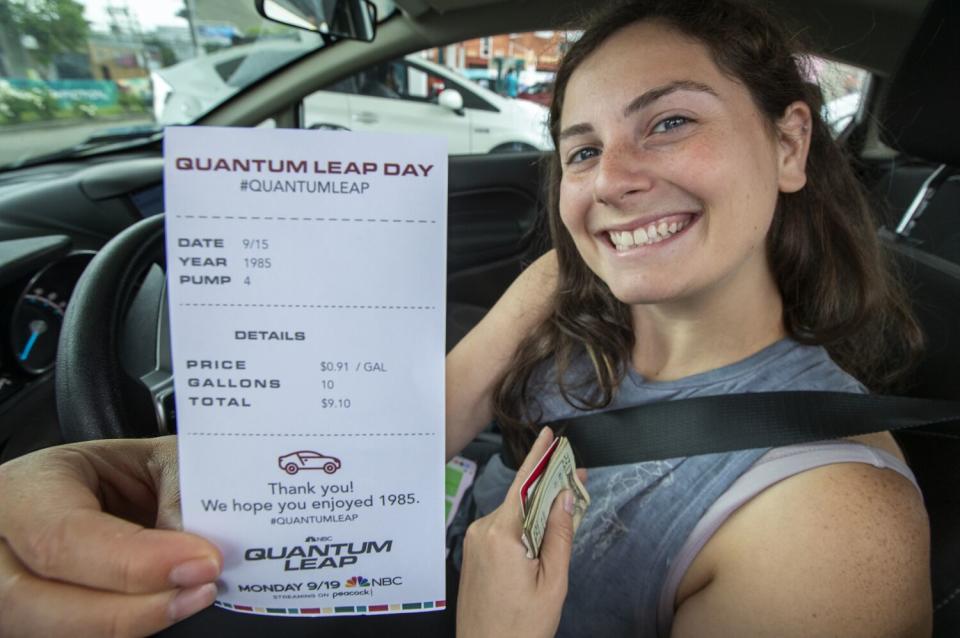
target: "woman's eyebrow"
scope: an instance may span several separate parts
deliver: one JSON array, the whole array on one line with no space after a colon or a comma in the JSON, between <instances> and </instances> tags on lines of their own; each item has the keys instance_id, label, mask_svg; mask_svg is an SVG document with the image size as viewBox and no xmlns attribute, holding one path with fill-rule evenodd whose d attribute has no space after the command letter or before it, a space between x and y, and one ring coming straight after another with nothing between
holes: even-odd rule
<instances>
[{"instance_id":1,"label":"woman's eyebrow","mask_svg":"<svg viewBox=\"0 0 960 638\"><path fill-rule=\"evenodd\" d=\"M640 110L648 106L654 102L670 94L681 90L707 93L715 97L719 97L715 90L703 83L687 80L679 80L648 90L630 102L624 110L624 117L627 117Z\"/></svg>"},{"instance_id":2,"label":"woman's eyebrow","mask_svg":"<svg viewBox=\"0 0 960 638\"><path fill-rule=\"evenodd\" d=\"M570 126L560 132L558 136L558 141L561 141L566 138L574 136L587 134L593 132L593 126L587 123L578 123Z\"/></svg>"},{"instance_id":3,"label":"woman's eyebrow","mask_svg":"<svg viewBox=\"0 0 960 638\"><path fill-rule=\"evenodd\" d=\"M716 91L706 84L688 80L679 80L648 90L630 102L624 110L623 115L627 117L666 96L677 91L692 91L706 93L715 97L719 97ZM570 126L560 132L558 136L558 142L570 137L594 132L593 126L588 123L579 123Z\"/></svg>"}]
</instances>

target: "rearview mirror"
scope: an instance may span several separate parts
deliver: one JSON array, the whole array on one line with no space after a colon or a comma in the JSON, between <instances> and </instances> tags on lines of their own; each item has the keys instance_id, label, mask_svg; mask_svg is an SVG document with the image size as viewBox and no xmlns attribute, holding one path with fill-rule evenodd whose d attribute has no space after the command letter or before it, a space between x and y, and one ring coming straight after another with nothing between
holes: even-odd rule
<instances>
[{"instance_id":1,"label":"rearview mirror","mask_svg":"<svg viewBox=\"0 0 960 638\"><path fill-rule=\"evenodd\" d=\"M256 0L256 9L264 18L286 25L335 37L359 40L369 42L374 39L377 20L376 6L369 0Z\"/></svg>"}]
</instances>

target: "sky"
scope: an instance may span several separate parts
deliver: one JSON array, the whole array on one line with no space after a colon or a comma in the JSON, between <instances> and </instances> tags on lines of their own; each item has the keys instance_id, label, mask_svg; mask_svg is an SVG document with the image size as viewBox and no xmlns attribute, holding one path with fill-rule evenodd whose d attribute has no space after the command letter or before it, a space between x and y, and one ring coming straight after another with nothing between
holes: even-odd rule
<instances>
[{"instance_id":1,"label":"sky","mask_svg":"<svg viewBox=\"0 0 960 638\"><path fill-rule=\"evenodd\" d=\"M79 0L85 7L84 17L98 30L106 29L110 22L106 7L113 6L120 7L127 6L131 11L138 18L143 31L149 31L158 26L172 26L187 27L186 21L174 15L183 7L183 0Z\"/></svg>"}]
</instances>

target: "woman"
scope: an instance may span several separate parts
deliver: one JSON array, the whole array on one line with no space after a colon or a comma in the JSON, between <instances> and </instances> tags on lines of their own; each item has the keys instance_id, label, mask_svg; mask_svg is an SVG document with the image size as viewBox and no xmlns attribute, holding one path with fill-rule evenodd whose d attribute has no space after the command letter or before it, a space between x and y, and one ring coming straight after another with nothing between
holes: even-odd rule
<instances>
[{"instance_id":1,"label":"woman","mask_svg":"<svg viewBox=\"0 0 960 638\"><path fill-rule=\"evenodd\" d=\"M451 373L472 364L474 377L500 380L477 389L474 414L486 398L515 451L524 451L539 424L591 411L702 395L779 390L859 391L884 387L906 368L922 340L898 287L885 268L873 221L856 180L820 117L820 91L804 79L802 61L787 46L788 37L755 9L721 1L648 0L621 5L597 16L566 55L557 75L550 127L557 150L552 159L550 225L555 250L532 269L449 358ZM892 437L884 433L836 443L731 453L591 470L587 485L593 502L574 543L570 582L558 635L794 635L895 636L928 634L931 615L927 521L914 479ZM495 457L474 487L481 514L501 503L514 476ZM502 336L507 328L526 337L507 353Z\"/></svg>"}]
</instances>

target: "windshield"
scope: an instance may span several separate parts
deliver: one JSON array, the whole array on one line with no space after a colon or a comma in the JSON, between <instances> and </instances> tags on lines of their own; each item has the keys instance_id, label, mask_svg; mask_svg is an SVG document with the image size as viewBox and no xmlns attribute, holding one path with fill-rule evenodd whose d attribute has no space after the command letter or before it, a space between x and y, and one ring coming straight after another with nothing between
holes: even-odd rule
<instances>
[{"instance_id":1,"label":"windshield","mask_svg":"<svg viewBox=\"0 0 960 638\"><path fill-rule=\"evenodd\" d=\"M71 149L82 150L104 143L151 137L164 125L191 123L237 92L294 59L324 46L320 35L265 20L255 11L254 0L0 0L0 166L7 167ZM392 2L377 1L378 15L382 19L392 13Z\"/></svg>"}]
</instances>

